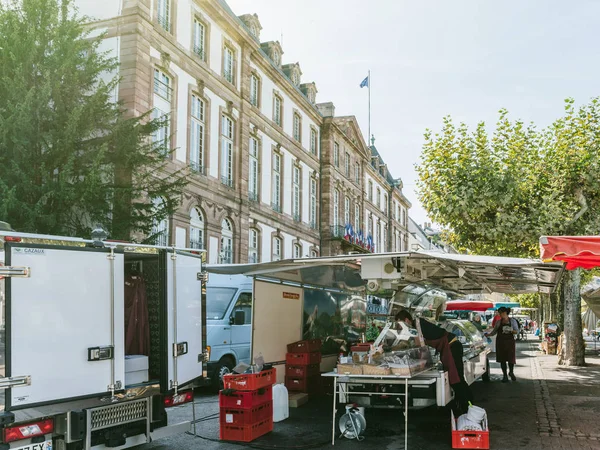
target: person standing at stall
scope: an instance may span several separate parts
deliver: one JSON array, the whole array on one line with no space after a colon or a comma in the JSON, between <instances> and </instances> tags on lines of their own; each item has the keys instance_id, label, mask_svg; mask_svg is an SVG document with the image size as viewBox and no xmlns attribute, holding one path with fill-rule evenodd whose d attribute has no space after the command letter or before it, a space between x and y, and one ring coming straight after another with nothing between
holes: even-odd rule
<instances>
[{"instance_id":1,"label":"person standing at stall","mask_svg":"<svg viewBox=\"0 0 600 450\"><path fill-rule=\"evenodd\" d=\"M510 308L502 307L498 309L500 317L491 333L485 333L485 336L492 336L497 335L496 342L496 361L500 363L502 368L503 376L502 382L508 382L508 376L514 381L516 381L516 377L514 374L514 366L516 363L516 351L515 336L519 332L519 327L516 320L507 316L510 312ZM507 364L508 366L508 375L507 374Z\"/></svg>"},{"instance_id":2,"label":"person standing at stall","mask_svg":"<svg viewBox=\"0 0 600 450\"><path fill-rule=\"evenodd\" d=\"M461 343L454 334L442 328L423 318L419 318L419 327L426 344L436 349L439 354L444 368L448 373L449 383L455 393L456 409L455 413L462 414L468 410L468 404L473 401L473 396L469 386L464 377L463 348ZM395 317L396 321L401 321L416 329L416 322L408 311L402 309Z\"/></svg>"}]
</instances>

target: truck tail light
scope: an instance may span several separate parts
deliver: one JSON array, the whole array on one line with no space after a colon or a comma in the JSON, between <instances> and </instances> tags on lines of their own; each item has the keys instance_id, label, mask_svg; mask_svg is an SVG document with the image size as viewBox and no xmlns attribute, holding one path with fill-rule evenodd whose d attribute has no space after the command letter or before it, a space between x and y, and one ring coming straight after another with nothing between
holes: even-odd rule
<instances>
[{"instance_id":1,"label":"truck tail light","mask_svg":"<svg viewBox=\"0 0 600 450\"><path fill-rule=\"evenodd\" d=\"M6 236L3 238L5 242L17 242L17 243L22 241L23 240L19 237L13 236Z\"/></svg>"},{"instance_id":2,"label":"truck tail light","mask_svg":"<svg viewBox=\"0 0 600 450\"><path fill-rule=\"evenodd\" d=\"M46 419L46 420L25 424L17 425L12 427L8 427L3 430L4 443L8 443L24 439L27 439L52 433L54 429L54 423L53 419Z\"/></svg>"},{"instance_id":3,"label":"truck tail light","mask_svg":"<svg viewBox=\"0 0 600 450\"><path fill-rule=\"evenodd\" d=\"M166 408L172 407L192 402L194 398L193 391L187 391L185 392L181 392L176 395L165 396L164 400L164 404Z\"/></svg>"}]
</instances>

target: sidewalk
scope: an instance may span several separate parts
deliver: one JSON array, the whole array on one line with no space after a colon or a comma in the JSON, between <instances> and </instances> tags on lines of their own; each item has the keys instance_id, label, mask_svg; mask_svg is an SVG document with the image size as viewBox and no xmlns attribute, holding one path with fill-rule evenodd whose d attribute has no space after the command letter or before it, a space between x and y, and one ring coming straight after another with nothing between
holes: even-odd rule
<instances>
[{"instance_id":1,"label":"sidewalk","mask_svg":"<svg viewBox=\"0 0 600 450\"><path fill-rule=\"evenodd\" d=\"M501 373L499 365L492 354L492 382L488 384L476 383L474 387L477 403L488 411L491 435L491 449L504 450L519 448L551 450L580 450L600 449L600 430L597 425L600 411L600 356L587 356L588 367L566 368L557 364L558 357L554 355L543 355L537 349L538 341L518 343L518 358L515 373L518 378L517 382L501 383Z\"/></svg>"}]
</instances>

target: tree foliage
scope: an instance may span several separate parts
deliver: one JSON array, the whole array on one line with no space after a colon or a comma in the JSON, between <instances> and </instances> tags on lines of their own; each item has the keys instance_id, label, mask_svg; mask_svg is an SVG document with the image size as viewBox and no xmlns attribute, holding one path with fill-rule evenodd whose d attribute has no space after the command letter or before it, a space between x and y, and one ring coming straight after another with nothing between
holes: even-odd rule
<instances>
[{"instance_id":1,"label":"tree foliage","mask_svg":"<svg viewBox=\"0 0 600 450\"><path fill-rule=\"evenodd\" d=\"M539 257L539 237L543 235L574 235L599 234L600 228L600 101L596 98L577 108L572 99L566 99L564 116L545 128L539 129L534 125L510 119L507 110L501 110L495 129L489 134L485 123L481 122L472 131L464 124L455 125L450 117L445 117L441 132L435 134L427 130L420 164L417 168L419 176L419 197L431 218L444 227L452 243L458 248L476 253L529 257ZM563 288L566 352L563 359L570 364L583 363L581 327L577 314L580 297L574 294L574 286L579 286L580 270L567 276Z\"/></svg>"},{"instance_id":2,"label":"tree foliage","mask_svg":"<svg viewBox=\"0 0 600 450\"><path fill-rule=\"evenodd\" d=\"M129 239L134 232L150 233L153 221L171 215L179 203L181 189L187 183L181 173L168 173L166 157L172 151L164 142L153 142L152 135L165 124L162 118L153 120L147 115L140 117L126 116L123 106L113 100L119 83L117 59L101 51L102 36L93 37L85 26L87 19L78 15L71 0L13 0L0 3L0 217L9 222L19 231L86 236L95 224L101 223L113 238ZM149 199L163 197L165 208L155 209Z\"/></svg>"}]
</instances>

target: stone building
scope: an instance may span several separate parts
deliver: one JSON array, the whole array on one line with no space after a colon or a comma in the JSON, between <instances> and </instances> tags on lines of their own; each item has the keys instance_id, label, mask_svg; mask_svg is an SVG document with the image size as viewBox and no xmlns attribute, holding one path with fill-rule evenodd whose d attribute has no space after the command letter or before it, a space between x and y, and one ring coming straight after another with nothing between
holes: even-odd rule
<instances>
[{"instance_id":1,"label":"stone building","mask_svg":"<svg viewBox=\"0 0 600 450\"><path fill-rule=\"evenodd\" d=\"M151 111L155 117L167 117L167 125L154 135L154 139L167 141L174 151L169 158L169 169L186 171L190 183L182 195L182 204L174 216L153 226L159 243L207 250L209 263L243 263L366 251L367 229L373 234L375 243L367 249L375 252L390 248L398 231L403 242L406 225L400 220L394 220L395 205L410 207L398 184L390 176L374 146L367 146L354 116L335 117L333 104L316 104L317 88L315 82L303 82L300 62L283 63L284 50L280 42L260 39L262 27L257 14L235 15L223 0L74 0L81 13L92 18L94 33L105 33L102 49L118 58L120 83L115 97L122 101L129 114L138 115ZM374 199L369 187L376 184L379 193ZM149 199L160 209L162 199ZM365 239L356 239L361 229ZM350 224L353 233L347 234Z\"/></svg>"},{"instance_id":2,"label":"stone building","mask_svg":"<svg viewBox=\"0 0 600 450\"><path fill-rule=\"evenodd\" d=\"M161 243L207 249L209 262L237 263L319 255L318 205L319 189L319 136L322 119L315 105L317 91L315 83L302 83L302 72L298 63L282 64L283 50L279 42L261 42L261 25L256 15L248 14L236 17L223 0L105 0L101 2L77 0L80 12L95 19L93 27L107 36L103 46L119 59L121 81L118 96L131 114L141 115L151 109L154 115L169 117L168 125L153 138L167 140L175 151L170 159L171 168L188 170L190 183L183 195L183 204L173 217L155 225ZM152 199L158 208L162 199Z\"/></svg>"}]
</instances>

